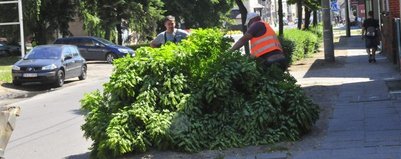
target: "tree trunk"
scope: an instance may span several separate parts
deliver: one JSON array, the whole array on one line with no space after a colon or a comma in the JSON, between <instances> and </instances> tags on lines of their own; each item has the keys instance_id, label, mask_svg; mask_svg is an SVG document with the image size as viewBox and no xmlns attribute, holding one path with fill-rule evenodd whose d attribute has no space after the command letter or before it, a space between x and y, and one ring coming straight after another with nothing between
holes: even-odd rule
<instances>
[{"instance_id":1,"label":"tree trunk","mask_svg":"<svg viewBox=\"0 0 401 159\"><path fill-rule=\"evenodd\" d=\"M297 0L297 19L298 17L297 27L298 29L302 29L302 0Z\"/></svg>"},{"instance_id":2,"label":"tree trunk","mask_svg":"<svg viewBox=\"0 0 401 159\"><path fill-rule=\"evenodd\" d=\"M322 0L323 26L323 30L324 48L324 57L325 61L330 62L335 62L334 50L333 37L333 33L330 14L330 0Z\"/></svg>"},{"instance_id":3,"label":"tree trunk","mask_svg":"<svg viewBox=\"0 0 401 159\"><path fill-rule=\"evenodd\" d=\"M244 35L247 29L247 25L246 27L247 24L245 24L247 14L247 10L242 1L240 0L235 0L236 3L238 7L241 14L242 26L242 31ZM248 56L250 54L249 47L249 43L245 43L244 48L245 48L245 52Z\"/></svg>"},{"instance_id":4,"label":"tree trunk","mask_svg":"<svg viewBox=\"0 0 401 159\"><path fill-rule=\"evenodd\" d=\"M302 29L308 30L309 28L310 22L311 10L306 7L305 8L305 21L304 28Z\"/></svg>"},{"instance_id":5,"label":"tree trunk","mask_svg":"<svg viewBox=\"0 0 401 159\"><path fill-rule=\"evenodd\" d=\"M106 24L107 25L104 25L103 29L104 27L105 31L104 39L109 40L110 40L111 34L111 29L107 26L111 26L109 25Z\"/></svg>"},{"instance_id":6,"label":"tree trunk","mask_svg":"<svg viewBox=\"0 0 401 159\"><path fill-rule=\"evenodd\" d=\"M345 0L345 15L346 31L346 37L350 37L351 35L350 29L350 25L349 10L349 0Z\"/></svg>"},{"instance_id":7,"label":"tree trunk","mask_svg":"<svg viewBox=\"0 0 401 159\"><path fill-rule=\"evenodd\" d=\"M35 40L37 43L37 45L42 45L47 44L47 36L46 36L47 34L46 29L43 27L46 25L38 25L37 29L36 27L34 34L35 32ZM38 22L38 24L43 24L40 22Z\"/></svg>"},{"instance_id":8,"label":"tree trunk","mask_svg":"<svg viewBox=\"0 0 401 159\"><path fill-rule=\"evenodd\" d=\"M278 9L279 25L279 36L281 36L282 38L283 34L283 9L282 0L278 0Z\"/></svg>"},{"instance_id":9,"label":"tree trunk","mask_svg":"<svg viewBox=\"0 0 401 159\"><path fill-rule=\"evenodd\" d=\"M122 31L121 22L120 24L116 24L116 28L118 33L117 37L118 45L122 45Z\"/></svg>"},{"instance_id":10,"label":"tree trunk","mask_svg":"<svg viewBox=\"0 0 401 159\"><path fill-rule=\"evenodd\" d=\"M315 26L315 28L318 24L317 11L318 10L314 10L313 13L313 26Z\"/></svg>"},{"instance_id":11,"label":"tree trunk","mask_svg":"<svg viewBox=\"0 0 401 159\"><path fill-rule=\"evenodd\" d=\"M244 33L245 33L247 28L246 27L247 24L245 24L247 14L247 10L246 8L241 0L235 0L236 3L238 7L241 14L242 31Z\"/></svg>"}]
</instances>

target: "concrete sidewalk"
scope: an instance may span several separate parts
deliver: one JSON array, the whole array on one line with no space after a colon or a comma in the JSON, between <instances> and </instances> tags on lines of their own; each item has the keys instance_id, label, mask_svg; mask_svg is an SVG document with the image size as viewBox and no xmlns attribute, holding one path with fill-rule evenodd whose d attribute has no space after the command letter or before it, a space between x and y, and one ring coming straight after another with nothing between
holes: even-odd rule
<instances>
[{"instance_id":1,"label":"concrete sidewalk","mask_svg":"<svg viewBox=\"0 0 401 159\"><path fill-rule=\"evenodd\" d=\"M335 48L336 58L336 62L331 64L326 62L322 59L317 59L308 70L294 70L290 72L306 90L316 88L316 86L326 87L329 92L322 92L322 94L314 94L313 100L321 106L327 106L322 108L326 114L318 121L319 132L308 136L293 148L289 153L288 158L299 159L388 159L401 158L401 101L400 94L390 92L388 86L392 83L401 83L401 73L382 55L376 55L377 63L373 64L368 62L368 57L364 47L364 42L359 35L352 37L341 37L340 43ZM330 98L318 98L328 93L332 95ZM398 89L391 87L391 90Z\"/></svg>"}]
</instances>

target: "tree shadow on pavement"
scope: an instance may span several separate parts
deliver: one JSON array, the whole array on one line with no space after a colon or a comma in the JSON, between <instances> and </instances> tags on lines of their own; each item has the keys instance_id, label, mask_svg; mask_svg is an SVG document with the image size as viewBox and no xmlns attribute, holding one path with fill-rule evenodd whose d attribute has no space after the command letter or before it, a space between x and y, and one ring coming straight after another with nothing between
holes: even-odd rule
<instances>
[{"instance_id":1,"label":"tree shadow on pavement","mask_svg":"<svg viewBox=\"0 0 401 159\"><path fill-rule=\"evenodd\" d=\"M361 35L356 35L358 36L353 36L349 37L343 36L340 37L338 42L335 42L334 45L336 51L341 50L350 50L361 49L365 49L365 40L363 40Z\"/></svg>"},{"instance_id":2,"label":"tree shadow on pavement","mask_svg":"<svg viewBox=\"0 0 401 159\"><path fill-rule=\"evenodd\" d=\"M33 83L24 83L24 84L20 86L16 86L11 83L2 83L1 86L6 88L15 90L30 91L49 91L57 89L56 87L51 84L47 84ZM74 81L75 80L68 80L70 81L65 81L64 84L68 84Z\"/></svg>"},{"instance_id":3,"label":"tree shadow on pavement","mask_svg":"<svg viewBox=\"0 0 401 159\"><path fill-rule=\"evenodd\" d=\"M75 155L68 156L63 159L89 159L90 158L89 155L90 157L90 152L86 152L88 153L84 153Z\"/></svg>"},{"instance_id":4,"label":"tree shadow on pavement","mask_svg":"<svg viewBox=\"0 0 401 159\"><path fill-rule=\"evenodd\" d=\"M87 61L87 64L103 64L110 65L108 62L104 61Z\"/></svg>"},{"instance_id":5,"label":"tree shadow on pavement","mask_svg":"<svg viewBox=\"0 0 401 159\"><path fill-rule=\"evenodd\" d=\"M306 95L311 98L314 103L318 105L320 110L319 114L319 118L308 133L304 134L299 141L295 141L293 145L291 146L290 151L301 151L312 150L319 146L322 139L326 136L327 132L329 119L332 115L335 103L338 100L340 85L316 85L312 86L308 86L302 87Z\"/></svg>"},{"instance_id":6,"label":"tree shadow on pavement","mask_svg":"<svg viewBox=\"0 0 401 159\"><path fill-rule=\"evenodd\" d=\"M396 76L397 72L393 72L390 68L392 68L391 64L388 61L385 56L381 55L376 55L377 63L368 63L368 56L364 54L359 54L351 56L339 57L335 58L344 60L342 61L337 60L336 62L327 62L322 59L318 59L314 61L303 77L304 78L330 78L338 80L345 80L344 78L350 79L353 78L363 78L371 80L379 79L384 76L392 77Z\"/></svg>"},{"instance_id":7,"label":"tree shadow on pavement","mask_svg":"<svg viewBox=\"0 0 401 159\"><path fill-rule=\"evenodd\" d=\"M73 114L80 115L86 115L88 112L78 109L74 109L74 110L69 111L73 113Z\"/></svg>"},{"instance_id":8,"label":"tree shadow on pavement","mask_svg":"<svg viewBox=\"0 0 401 159\"><path fill-rule=\"evenodd\" d=\"M20 86L14 86L13 84L9 83L2 83L0 89L4 89L7 91L1 91L4 92L0 94L0 99L10 99L23 98L27 98L35 96L39 94L40 94L57 90L58 89L60 89L48 84L38 84L36 83L24 84ZM74 81L65 81L65 84L67 84ZM6 94L3 93L5 92Z\"/></svg>"}]
</instances>

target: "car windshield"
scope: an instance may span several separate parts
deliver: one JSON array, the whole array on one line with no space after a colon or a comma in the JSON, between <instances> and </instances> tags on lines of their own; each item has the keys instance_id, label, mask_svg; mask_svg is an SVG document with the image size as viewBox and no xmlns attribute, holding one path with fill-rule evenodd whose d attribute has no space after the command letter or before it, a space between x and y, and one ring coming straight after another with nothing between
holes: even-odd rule
<instances>
[{"instance_id":1,"label":"car windshield","mask_svg":"<svg viewBox=\"0 0 401 159\"><path fill-rule=\"evenodd\" d=\"M107 40L99 38L96 38L97 40L107 45L115 45L115 44Z\"/></svg>"},{"instance_id":2,"label":"car windshield","mask_svg":"<svg viewBox=\"0 0 401 159\"><path fill-rule=\"evenodd\" d=\"M35 48L34 48L26 55L24 59L59 59L61 56L61 50L63 50L59 47L37 47Z\"/></svg>"}]
</instances>

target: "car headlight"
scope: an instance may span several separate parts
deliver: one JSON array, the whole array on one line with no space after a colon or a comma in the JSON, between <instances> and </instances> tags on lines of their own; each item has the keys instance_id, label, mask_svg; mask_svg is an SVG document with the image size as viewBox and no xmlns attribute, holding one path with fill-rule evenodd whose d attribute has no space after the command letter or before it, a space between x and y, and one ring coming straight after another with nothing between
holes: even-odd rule
<instances>
[{"instance_id":1,"label":"car headlight","mask_svg":"<svg viewBox=\"0 0 401 159\"><path fill-rule=\"evenodd\" d=\"M54 64L50 64L52 65L43 66L42 69L43 70L52 70L57 68L58 67Z\"/></svg>"},{"instance_id":2,"label":"car headlight","mask_svg":"<svg viewBox=\"0 0 401 159\"><path fill-rule=\"evenodd\" d=\"M125 53L129 53L129 50L127 49L118 49L119 52Z\"/></svg>"},{"instance_id":3,"label":"car headlight","mask_svg":"<svg viewBox=\"0 0 401 159\"><path fill-rule=\"evenodd\" d=\"M13 65L12 67L12 71L13 70L19 71L20 69L21 68L15 65Z\"/></svg>"}]
</instances>

